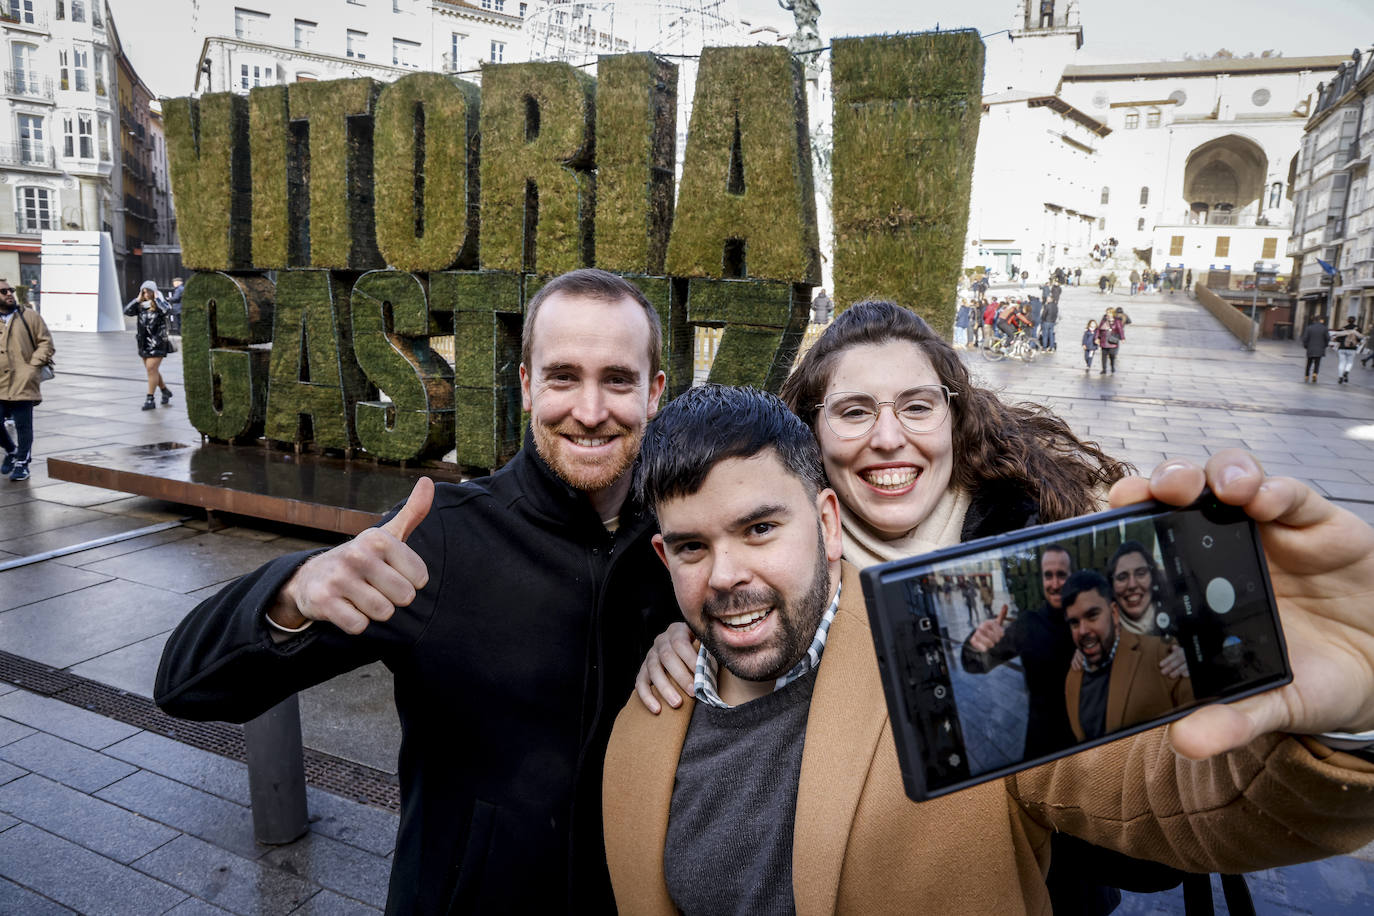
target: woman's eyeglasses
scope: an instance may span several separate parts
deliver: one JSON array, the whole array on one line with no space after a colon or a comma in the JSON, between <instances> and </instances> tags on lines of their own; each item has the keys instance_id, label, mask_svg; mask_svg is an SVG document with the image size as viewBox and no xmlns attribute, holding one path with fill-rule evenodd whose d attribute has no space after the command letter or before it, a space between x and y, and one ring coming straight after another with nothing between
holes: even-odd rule
<instances>
[{"instance_id":1,"label":"woman's eyeglasses","mask_svg":"<svg viewBox=\"0 0 1374 916\"><path fill-rule=\"evenodd\" d=\"M882 406L890 406L901 425L910 432L926 432L939 428L948 418L950 399L957 395L942 384L910 388L891 401L878 401L871 395L861 392L836 392L827 396L822 404L817 405L832 433L840 439L858 438L873 430Z\"/></svg>"}]
</instances>

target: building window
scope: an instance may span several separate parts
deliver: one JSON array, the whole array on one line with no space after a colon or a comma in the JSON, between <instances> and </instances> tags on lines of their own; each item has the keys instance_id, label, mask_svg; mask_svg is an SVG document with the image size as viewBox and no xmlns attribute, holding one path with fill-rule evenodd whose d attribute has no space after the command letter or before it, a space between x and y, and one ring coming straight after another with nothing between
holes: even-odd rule
<instances>
[{"instance_id":1,"label":"building window","mask_svg":"<svg viewBox=\"0 0 1374 916\"><path fill-rule=\"evenodd\" d=\"M392 62L393 66L405 67L414 69L418 69L419 65L421 45L418 43L396 38L392 39Z\"/></svg>"},{"instance_id":2,"label":"building window","mask_svg":"<svg viewBox=\"0 0 1374 916\"><path fill-rule=\"evenodd\" d=\"M451 33L451 42L449 60L451 70L456 71L461 69L461 57L462 41L465 36L459 33Z\"/></svg>"},{"instance_id":3,"label":"building window","mask_svg":"<svg viewBox=\"0 0 1374 916\"><path fill-rule=\"evenodd\" d=\"M75 154L75 142L74 119L69 115L63 115L63 155L68 158L74 158Z\"/></svg>"},{"instance_id":4,"label":"building window","mask_svg":"<svg viewBox=\"0 0 1374 916\"><path fill-rule=\"evenodd\" d=\"M1229 250L1230 236L1218 236L1216 241L1215 252L1215 257L1229 257Z\"/></svg>"},{"instance_id":5,"label":"building window","mask_svg":"<svg viewBox=\"0 0 1374 916\"><path fill-rule=\"evenodd\" d=\"M20 161L25 164L46 164L44 160L44 151L43 120L40 116L32 115L18 115L18 131L20 143Z\"/></svg>"},{"instance_id":6,"label":"building window","mask_svg":"<svg viewBox=\"0 0 1374 916\"><path fill-rule=\"evenodd\" d=\"M9 15L13 20L28 24L35 24L34 0L9 0Z\"/></svg>"},{"instance_id":7,"label":"building window","mask_svg":"<svg viewBox=\"0 0 1374 916\"><path fill-rule=\"evenodd\" d=\"M1262 247L1261 258L1267 260L1276 258L1278 239L1277 237L1267 237L1263 239Z\"/></svg>"},{"instance_id":8,"label":"building window","mask_svg":"<svg viewBox=\"0 0 1374 916\"><path fill-rule=\"evenodd\" d=\"M1146 128L1156 128L1160 127L1161 121L1161 113L1159 109L1152 109L1147 112L1146 123Z\"/></svg>"},{"instance_id":9,"label":"building window","mask_svg":"<svg viewBox=\"0 0 1374 916\"><path fill-rule=\"evenodd\" d=\"M91 114L81 113L78 117L79 145L79 158L89 160L95 159L93 127L93 120Z\"/></svg>"},{"instance_id":10,"label":"building window","mask_svg":"<svg viewBox=\"0 0 1374 916\"><path fill-rule=\"evenodd\" d=\"M65 20L66 17L64 0L56 0L55 18L58 20Z\"/></svg>"},{"instance_id":11,"label":"building window","mask_svg":"<svg viewBox=\"0 0 1374 916\"><path fill-rule=\"evenodd\" d=\"M111 162L110 126L110 120L107 116L101 115L98 120L99 136L99 151L101 162Z\"/></svg>"},{"instance_id":12,"label":"building window","mask_svg":"<svg viewBox=\"0 0 1374 916\"><path fill-rule=\"evenodd\" d=\"M1105 206L1109 204L1110 195L1110 191L1109 187L1104 186L1101 191L1100 200L1100 204Z\"/></svg>"},{"instance_id":13,"label":"building window","mask_svg":"<svg viewBox=\"0 0 1374 916\"><path fill-rule=\"evenodd\" d=\"M52 209L49 190L45 188L24 187L18 189L20 207L19 218L21 231L34 231L57 228L52 219Z\"/></svg>"},{"instance_id":14,"label":"building window","mask_svg":"<svg viewBox=\"0 0 1374 916\"><path fill-rule=\"evenodd\" d=\"M1139 127L1139 123L1140 117L1138 111L1131 111L1126 113L1124 127L1126 129L1135 129Z\"/></svg>"},{"instance_id":15,"label":"building window","mask_svg":"<svg viewBox=\"0 0 1374 916\"><path fill-rule=\"evenodd\" d=\"M519 5L519 14L520 18L526 18L528 4L525 2L520 2Z\"/></svg>"},{"instance_id":16,"label":"building window","mask_svg":"<svg viewBox=\"0 0 1374 916\"><path fill-rule=\"evenodd\" d=\"M1269 208L1275 208L1281 206L1282 200L1283 184L1280 182L1276 182L1271 185L1269 204Z\"/></svg>"},{"instance_id":17,"label":"building window","mask_svg":"<svg viewBox=\"0 0 1374 916\"><path fill-rule=\"evenodd\" d=\"M504 6L505 0L493 0L493 4L494 10L500 12L504 12Z\"/></svg>"},{"instance_id":18,"label":"building window","mask_svg":"<svg viewBox=\"0 0 1374 916\"><path fill-rule=\"evenodd\" d=\"M242 8L235 8L235 36L242 40L260 40L264 38L266 33L266 27L269 14Z\"/></svg>"},{"instance_id":19,"label":"building window","mask_svg":"<svg viewBox=\"0 0 1374 916\"><path fill-rule=\"evenodd\" d=\"M1171 236L1170 249L1169 253L1171 257L1181 256L1183 254L1184 236L1178 235Z\"/></svg>"},{"instance_id":20,"label":"building window","mask_svg":"<svg viewBox=\"0 0 1374 916\"><path fill-rule=\"evenodd\" d=\"M86 22L86 0L70 0L71 4L71 20L74 22Z\"/></svg>"},{"instance_id":21,"label":"building window","mask_svg":"<svg viewBox=\"0 0 1374 916\"><path fill-rule=\"evenodd\" d=\"M492 4L493 0L481 0L481 7L488 10L492 9Z\"/></svg>"},{"instance_id":22,"label":"building window","mask_svg":"<svg viewBox=\"0 0 1374 916\"><path fill-rule=\"evenodd\" d=\"M70 88L69 75L69 62L70 58L69 53L65 50L59 50L58 54L59 60L59 70L60 76L59 83L61 90L66 90Z\"/></svg>"},{"instance_id":23,"label":"building window","mask_svg":"<svg viewBox=\"0 0 1374 916\"><path fill-rule=\"evenodd\" d=\"M1137 224L1137 231L1144 231L1145 227L1145 218L1139 218Z\"/></svg>"},{"instance_id":24,"label":"building window","mask_svg":"<svg viewBox=\"0 0 1374 916\"><path fill-rule=\"evenodd\" d=\"M1143 206L1147 205L1149 201L1149 190L1148 186L1142 186L1140 190L1139 199L1139 204Z\"/></svg>"},{"instance_id":25,"label":"building window","mask_svg":"<svg viewBox=\"0 0 1374 916\"><path fill-rule=\"evenodd\" d=\"M1098 221L1098 230L1105 230L1105 224L1106 222L1105 217L1100 217Z\"/></svg>"},{"instance_id":26,"label":"building window","mask_svg":"<svg viewBox=\"0 0 1374 916\"><path fill-rule=\"evenodd\" d=\"M241 88L246 91L251 88L274 84L275 70L274 66L268 65L256 65L240 64L240 76Z\"/></svg>"},{"instance_id":27,"label":"building window","mask_svg":"<svg viewBox=\"0 0 1374 916\"><path fill-rule=\"evenodd\" d=\"M312 48L318 23L305 20L297 19L294 23L294 45L296 49L307 50Z\"/></svg>"},{"instance_id":28,"label":"building window","mask_svg":"<svg viewBox=\"0 0 1374 916\"><path fill-rule=\"evenodd\" d=\"M103 28L103 19L101 9L101 0L93 0L91 7L91 17L92 25L96 28Z\"/></svg>"},{"instance_id":29,"label":"building window","mask_svg":"<svg viewBox=\"0 0 1374 916\"><path fill-rule=\"evenodd\" d=\"M104 52L96 49L95 54L94 79L94 86L96 95L104 97L107 93L105 79L106 67L106 61Z\"/></svg>"},{"instance_id":30,"label":"building window","mask_svg":"<svg viewBox=\"0 0 1374 916\"><path fill-rule=\"evenodd\" d=\"M365 32L350 29L346 31L346 57L360 59L366 59L366 55L364 51L364 46L367 36Z\"/></svg>"},{"instance_id":31,"label":"building window","mask_svg":"<svg viewBox=\"0 0 1374 916\"><path fill-rule=\"evenodd\" d=\"M499 63L503 61L506 43L492 40L490 44L490 62L495 63Z\"/></svg>"},{"instance_id":32,"label":"building window","mask_svg":"<svg viewBox=\"0 0 1374 916\"><path fill-rule=\"evenodd\" d=\"M73 87L80 92L88 91L90 87L89 80L89 52L81 48L74 48L72 56L75 82Z\"/></svg>"}]
</instances>

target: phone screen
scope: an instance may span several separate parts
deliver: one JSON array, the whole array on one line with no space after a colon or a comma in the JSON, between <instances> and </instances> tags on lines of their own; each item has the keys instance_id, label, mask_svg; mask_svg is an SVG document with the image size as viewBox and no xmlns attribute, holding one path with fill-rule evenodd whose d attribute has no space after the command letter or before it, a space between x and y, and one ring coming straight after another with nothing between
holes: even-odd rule
<instances>
[{"instance_id":1,"label":"phone screen","mask_svg":"<svg viewBox=\"0 0 1374 916\"><path fill-rule=\"evenodd\" d=\"M1286 683L1291 675L1256 528L1247 515L1208 496L1184 510L1150 504L1032 529L864 570L863 581L909 796L918 799L936 796L1158 724L1204 703L1238 698Z\"/></svg>"}]
</instances>

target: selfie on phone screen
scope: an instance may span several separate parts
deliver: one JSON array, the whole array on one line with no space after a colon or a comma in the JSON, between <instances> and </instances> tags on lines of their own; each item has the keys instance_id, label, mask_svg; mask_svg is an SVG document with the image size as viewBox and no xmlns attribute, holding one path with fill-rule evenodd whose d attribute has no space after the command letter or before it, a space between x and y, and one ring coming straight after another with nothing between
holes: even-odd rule
<instances>
[{"instance_id":1,"label":"selfie on phone screen","mask_svg":"<svg viewBox=\"0 0 1374 916\"><path fill-rule=\"evenodd\" d=\"M1184 510L1153 508L1119 511L1030 532L991 546L970 545L872 571L875 633L891 635L889 667L897 670L900 699L893 716L910 734L911 770L921 772L926 793L937 794L1168 720L1201 703L1237 698L1287 681L1289 674L1272 598L1251 523L1238 511L1208 499Z\"/></svg>"}]
</instances>

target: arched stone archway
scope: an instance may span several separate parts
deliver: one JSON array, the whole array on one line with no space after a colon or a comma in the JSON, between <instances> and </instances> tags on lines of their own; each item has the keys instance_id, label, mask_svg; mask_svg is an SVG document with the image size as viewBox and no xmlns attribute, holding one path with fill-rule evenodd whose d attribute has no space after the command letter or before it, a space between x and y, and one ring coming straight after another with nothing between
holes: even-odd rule
<instances>
[{"instance_id":1,"label":"arched stone archway","mask_svg":"<svg viewBox=\"0 0 1374 916\"><path fill-rule=\"evenodd\" d=\"M1230 222L1242 211L1252 208L1257 212L1263 210L1268 168L1267 157L1261 147L1253 141L1236 134L1230 134L1201 144L1189 155L1185 169L1184 195L1199 222Z\"/></svg>"}]
</instances>

